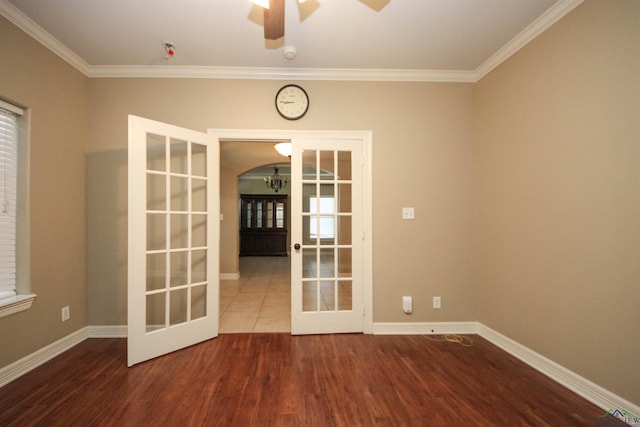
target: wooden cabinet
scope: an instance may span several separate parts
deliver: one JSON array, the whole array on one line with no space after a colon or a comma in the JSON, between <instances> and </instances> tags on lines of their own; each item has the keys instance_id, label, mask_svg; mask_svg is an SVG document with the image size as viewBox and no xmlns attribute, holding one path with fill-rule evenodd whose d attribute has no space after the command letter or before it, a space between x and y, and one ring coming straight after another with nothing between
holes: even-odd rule
<instances>
[{"instance_id":1,"label":"wooden cabinet","mask_svg":"<svg viewBox=\"0 0 640 427\"><path fill-rule=\"evenodd\" d=\"M287 256L287 195L241 195L240 202L240 256Z\"/></svg>"}]
</instances>

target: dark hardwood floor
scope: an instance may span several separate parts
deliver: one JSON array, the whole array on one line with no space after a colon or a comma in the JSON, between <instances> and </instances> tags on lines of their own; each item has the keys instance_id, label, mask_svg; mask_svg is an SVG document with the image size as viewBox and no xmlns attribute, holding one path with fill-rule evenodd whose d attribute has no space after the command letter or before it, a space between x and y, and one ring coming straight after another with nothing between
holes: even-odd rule
<instances>
[{"instance_id":1,"label":"dark hardwood floor","mask_svg":"<svg viewBox=\"0 0 640 427\"><path fill-rule=\"evenodd\" d=\"M126 368L126 339L90 339L0 389L0 426L333 426L593 426L604 411L583 399L477 336L473 347L429 340L422 336L335 335L293 336L286 334L231 334L185 349L130 368Z\"/></svg>"}]
</instances>

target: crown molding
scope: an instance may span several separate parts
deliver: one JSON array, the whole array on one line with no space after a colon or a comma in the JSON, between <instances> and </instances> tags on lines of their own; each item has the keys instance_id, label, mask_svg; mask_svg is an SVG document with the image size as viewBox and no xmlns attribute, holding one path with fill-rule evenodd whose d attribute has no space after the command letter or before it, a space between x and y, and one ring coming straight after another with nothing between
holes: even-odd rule
<instances>
[{"instance_id":1,"label":"crown molding","mask_svg":"<svg viewBox=\"0 0 640 427\"><path fill-rule=\"evenodd\" d=\"M550 27L584 1L582 0L560 0L550 8L489 58L475 70L475 81L478 81L497 67L535 38Z\"/></svg>"},{"instance_id":2,"label":"crown molding","mask_svg":"<svg viewBox=\"0 0 640 427\"><path fill-rule=\"evenodd\" d=\"M168 66L91 66L88 73L88 77L114 78L195 78L228 79L281 80L322 80L345 81L396 81L419 82L473 82L475 78L474 71L438 70L378 69L300 68L237 67L203 66Z\"/></svg>"},{"instance_id":3,"label":"crown molding","mask_svg":"<svg viewBox=\"0 0 640 427\"><path fill-rule=\"evenodd\" d=\"M40 43L85 75L89 75L90 66L82 59L70 49L54 37L43 28L32 20L13 5L6 0L0 0L0 14L30 36Z\"/></svg>"},{"instance_id":4,"label":"crown molding","mask_svg":"<svg viewBox=\"0 0 640 427\"><path fill-rule=\"evenodd\" d=\"M103 66L90 65L14 6L6 0L0 0L0 13L14 24L86 76L90 78L194 78L227 79L280 80L368 81L407 82L458 82L474 83L478 81L584 1L582 0L560 0L487 60L474 70L427 70L391 69L302 68L195 66L119 66L115 65Z\"/></svg>"}]
</instances>

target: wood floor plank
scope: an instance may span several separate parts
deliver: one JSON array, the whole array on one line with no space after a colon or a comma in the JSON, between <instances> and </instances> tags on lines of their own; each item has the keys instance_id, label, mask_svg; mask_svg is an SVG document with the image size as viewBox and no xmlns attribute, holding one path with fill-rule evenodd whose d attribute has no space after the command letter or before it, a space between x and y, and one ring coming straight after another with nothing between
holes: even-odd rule
<instances>
[{"instance_id":1,"label":"wood floor plank","mask_svg":"<svg viewBox=\"0 0 640 427\"><path fill-rule=\"evenodd\" d=\"M226 335L132 367L126 368L126 339L89 339L47 363L0 389L0 426L366 426L506 426L592 426L603 411L479 337L474 336L475 344L471 347L430 340L422 336L377 336L352 334L313 336L291 336L287 334L237 334Z\"/></svg>"}]
</instances>

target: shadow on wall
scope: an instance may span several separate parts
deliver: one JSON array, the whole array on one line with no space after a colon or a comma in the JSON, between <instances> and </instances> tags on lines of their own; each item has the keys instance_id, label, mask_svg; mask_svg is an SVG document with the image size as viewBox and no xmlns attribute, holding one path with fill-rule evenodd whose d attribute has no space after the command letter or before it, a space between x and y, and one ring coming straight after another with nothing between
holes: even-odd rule
<instances>
[{"instance_id":1,"label":"shadow on wall","mask_svg":"<svg viewBox=\"0 0 640 427\"><path fill-rule=\"evenodd\" d=\"M128 150L111 151L95 152L87 154L87 316L89 325L127 325L127 277L128 183Z\"/></svg>"}]
</instances>

